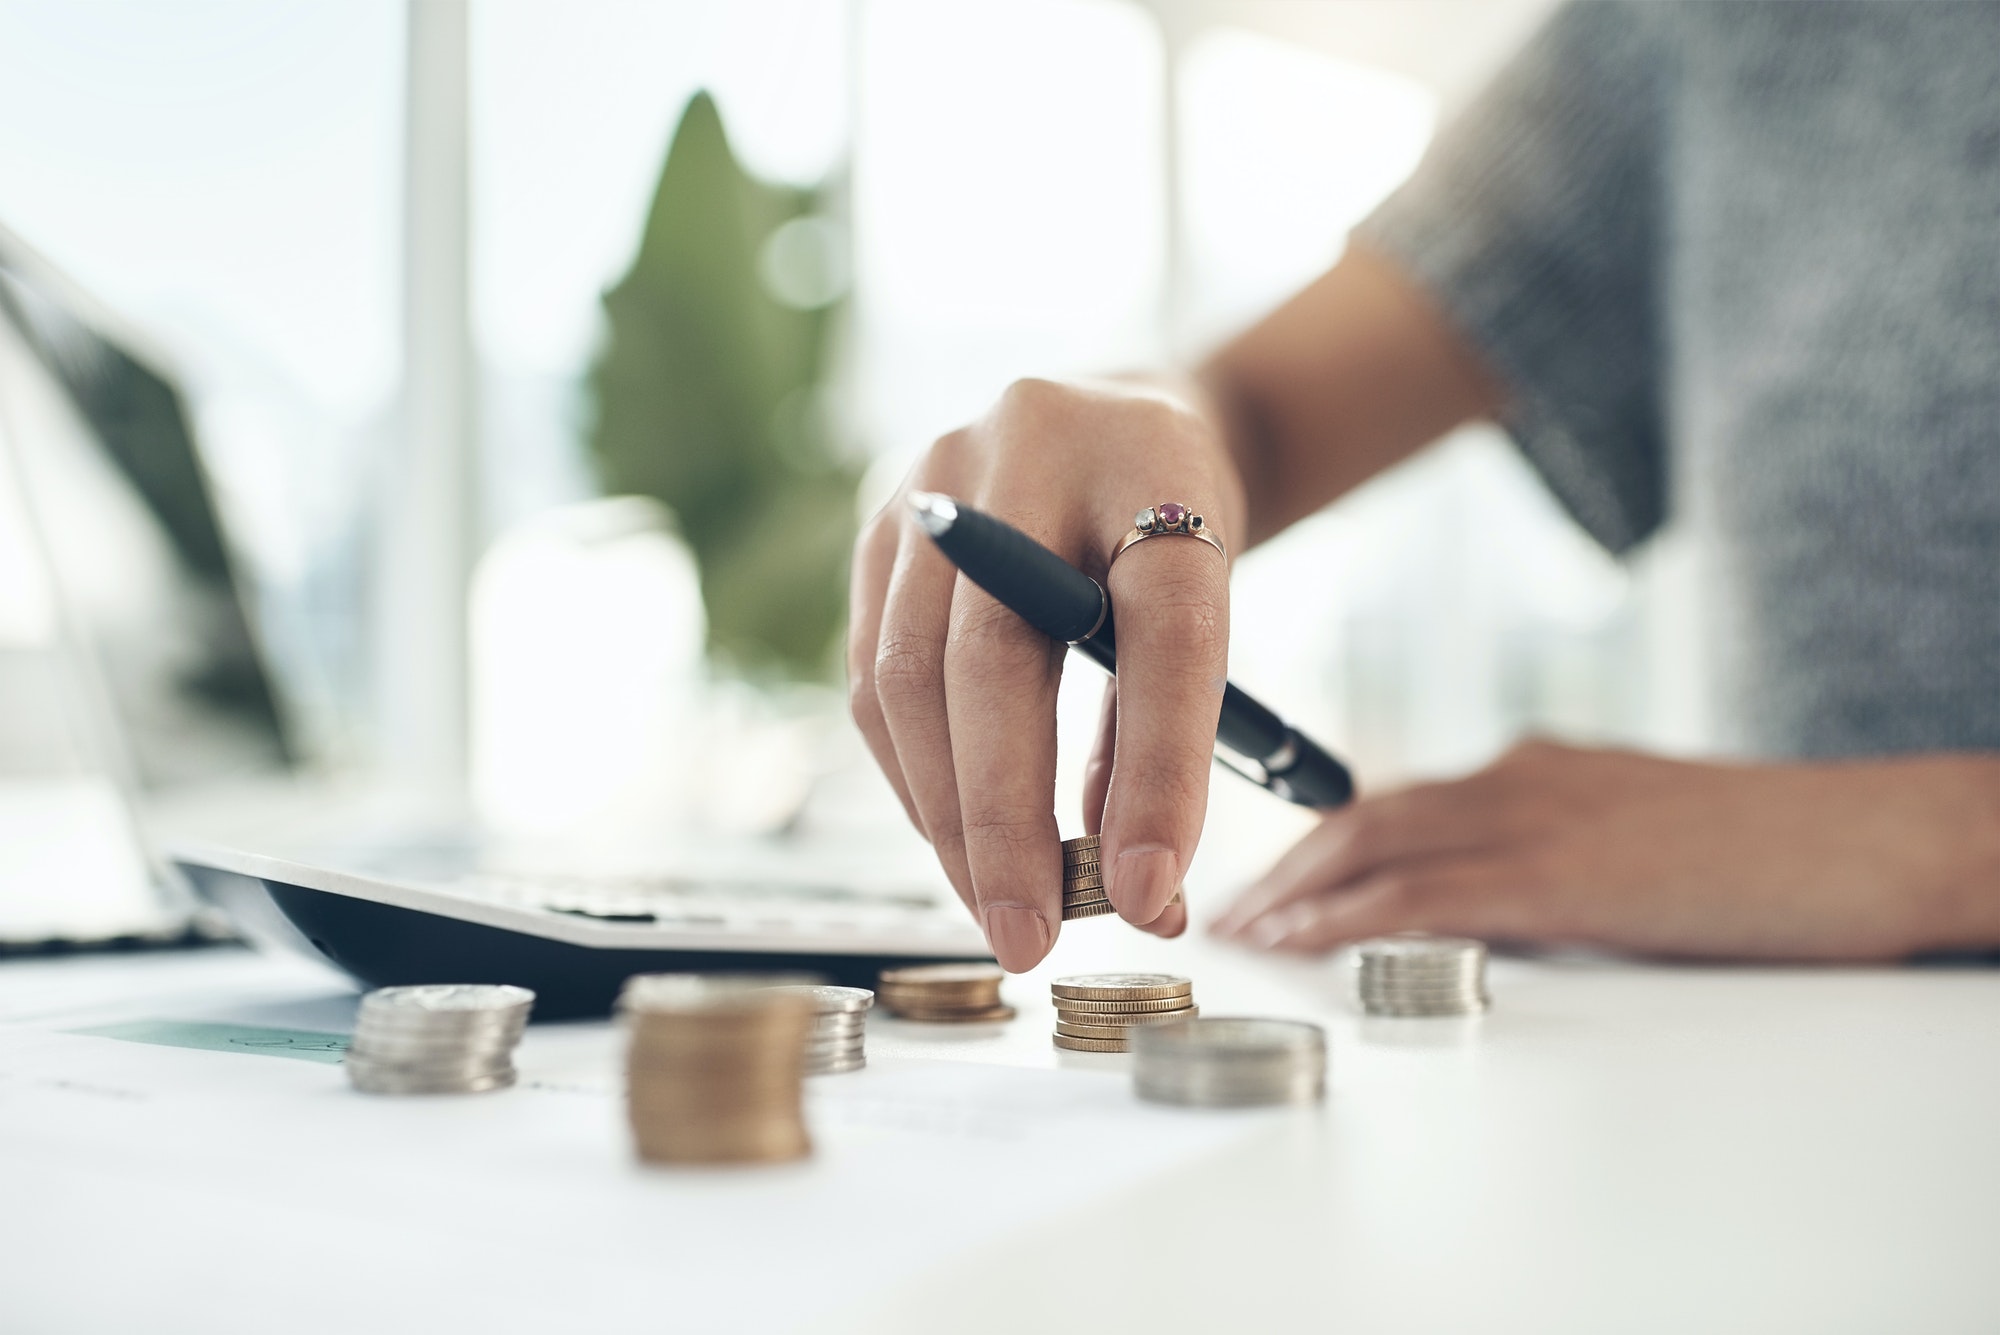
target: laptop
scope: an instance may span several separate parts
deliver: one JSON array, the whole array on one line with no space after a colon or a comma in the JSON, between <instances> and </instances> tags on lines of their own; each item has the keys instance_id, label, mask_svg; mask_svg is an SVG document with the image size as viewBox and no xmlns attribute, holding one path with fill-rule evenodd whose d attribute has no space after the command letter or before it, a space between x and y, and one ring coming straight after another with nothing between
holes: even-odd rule
<instances>
[{"instance_id":1,"label":"laptop","mask_svg":"<svg viewBox=\"0 0 2000 1335\"><path fill-rule=\"evenodd\" d=\"M891 870L871 849L707 837L638 864L542 853L530 870L492 857L493 841L469 826L440 832L325 831L311 845L195 842L160 830L160 815L200 790L279 791L306 766L281 679L273 672L179 383L135 334L9 232L0 227L0 578L9 556L42 567L49 644L36 652L0 641L0 746L0 876L0 951L202 941L231 934L326 961L366 986L442 981L516 983L536 990L540 1017L603 1013L628 975L648 971L804 971L863 985L891 964L991 958L967 914L936 878ZM70 754L22 779L22 755L39 745L19 719L47 719Z\"/></svg>"}]
</instances>

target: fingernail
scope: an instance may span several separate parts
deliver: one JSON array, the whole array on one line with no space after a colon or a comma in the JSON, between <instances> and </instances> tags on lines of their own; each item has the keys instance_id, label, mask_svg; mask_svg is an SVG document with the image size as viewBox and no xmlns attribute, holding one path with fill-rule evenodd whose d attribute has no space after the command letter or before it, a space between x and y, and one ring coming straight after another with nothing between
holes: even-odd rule
<instances>
[{"instance_id":1,"label":"fingernail","mask_svg":"<svg viewBox=\"0 0 2000 1335\"><path fill-rule=\"evenodd\" d=\"M1011 972L1024 971L1040 961L1048 949L1048 931L1045 919L1037 911L1021 906L994 906L985 911L983 920L988 941L1002 967Z\"/></svg>"},{"instance_id":2,"label":"fingernail","mask_svg":"<svg viewBox=\"0 0 2000 1335\"><path fill-rule=\"evenodd\" d=\"M1179 878L1178 859L1171 849L1154 847L1128 850L1119 855L1107 894L1121 915L1132 921L1149 921L1161 911L1177 886Z\"/></svg>"}]
</instances>

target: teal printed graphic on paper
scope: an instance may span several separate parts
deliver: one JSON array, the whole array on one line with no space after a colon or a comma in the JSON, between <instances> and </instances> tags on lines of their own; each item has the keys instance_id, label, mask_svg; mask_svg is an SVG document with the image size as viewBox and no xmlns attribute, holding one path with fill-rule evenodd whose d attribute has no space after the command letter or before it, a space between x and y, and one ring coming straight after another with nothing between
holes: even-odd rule
<instances>
[{"instance_id":1,"label":"teal printed graphic on paper","mask_svg":"<svg viewBox=\"0 0 2000 1335\"><path fill-rule=\"evenodd\" d=\"M342 1062L350 1040L347 1034L273 1028L225 1023L159 1020L146 1020L105 1025L69 1031L75 1033L141 1043L201 1050L235 1052L336 1064Z\"/></svg>"}]
</instances>

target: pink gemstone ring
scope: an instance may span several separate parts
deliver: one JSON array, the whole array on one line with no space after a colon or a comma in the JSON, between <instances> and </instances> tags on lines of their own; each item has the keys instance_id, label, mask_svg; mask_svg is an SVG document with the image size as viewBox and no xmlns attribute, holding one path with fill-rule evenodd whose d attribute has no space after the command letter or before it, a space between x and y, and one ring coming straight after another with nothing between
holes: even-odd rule
<instances>
[{"instance_id":1,"label":"pink gemstone ring","mask_svg":"<svg viewBox=\"0 0 2000 1335\"><path fill-rule=\"evenodd\" d=\"M1117 542L1111 557L1112 562L1132 545L1149 538L1170 535L1193 537L1208 544L1226 558L1226 552L1221 542L1207 528L1203 517L1184 504L1177 502L1165 502L1140 510L1135 517L1133 529Z\"/></svg>"}]
</instances>

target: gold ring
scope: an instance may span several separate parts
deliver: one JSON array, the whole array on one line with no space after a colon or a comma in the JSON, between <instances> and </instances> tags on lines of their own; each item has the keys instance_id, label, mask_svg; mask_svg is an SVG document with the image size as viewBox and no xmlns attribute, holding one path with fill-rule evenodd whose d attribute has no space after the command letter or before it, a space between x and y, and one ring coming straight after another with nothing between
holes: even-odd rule
<instances>
[{"instance_id":1,"label":"gold ring","mask_svg":"<svg viewBox=\"0 0 2000 1335\"><path fill-rule=\"evenodd\" d=\"M1192 537L1208 544L1227 560L1227 553L1221 541L1208 531L1203 517L1183 503L1167 502L1140 510L1134 519L1134 528L1118 541L1111 556L1112 563L1132 545L1149 538L1167 535Z\"/></svg>"}]
</instances>

